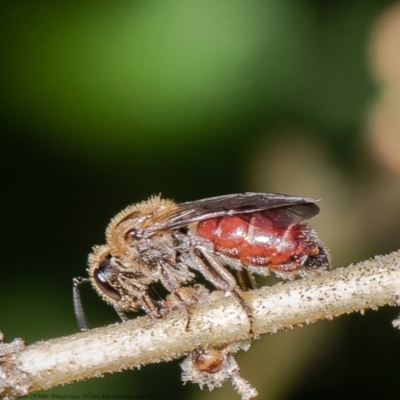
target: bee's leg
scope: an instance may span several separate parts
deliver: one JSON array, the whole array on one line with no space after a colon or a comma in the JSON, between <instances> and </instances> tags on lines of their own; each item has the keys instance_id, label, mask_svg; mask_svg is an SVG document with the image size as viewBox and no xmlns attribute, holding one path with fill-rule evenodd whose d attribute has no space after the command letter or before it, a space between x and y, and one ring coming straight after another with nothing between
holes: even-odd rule
<instances>
[{"instance_id":1,"label":"bee's leg","mask_svg":"<svg viewBox=\"0 0 400 400\"><path fill-rule=\"evenodd\" d=\"M161 314L163 304L163 300L159 294L153 286L148 286L147 293L150 299L154 305L157 309L161 317Z\"/></svg>"},{"instance_id":2,"label":"bee's leg","mask_svg":"<svg viewBox=\"0 0 400 400\"><path fill-rule=\"evenodd\" d=\"M238 280L239 285L242 290L245 291L255 290L257 286L253 275L246 269L242 268L241 270L236 271L236 273Z\"/></svg>"},{"instance_id":3,"label":"bee's leg","mask_svg":"<svg viewBox=\"0 0 400 400\"><path fill-rule=\"evenodd\" d=\"M252 334L253 330L254 318L251 310L248 304L243 297L235 279L210 253L207 249L201 246L196 246L195 254L200 262L197 263L199 272L218 289L223 291L232 293L236 298L248 317L250 325L249 333Z\"/></svg>"},{"instance_id":4,"label":"bee's leg","mask_svg":"<svg viewBox=\"0 0 400 400\"><path fill-rule=\"evenodd\" d=\"M74 310L78 326L80 331L88 331L88 326L84 312L79 291L79 287L82 283L86 283L90 282L90 278L81 277L73 278L73 298Z\"/></svg>"},{"instance_id":5,"label":"bee's leg","mask_svg":"<svg viewBox=\"0 0 400 400\"><path fill-rule=\"evenodd\" d=\"M160 280L163 285L178 301L184 308L187 315L187 321L186 325L185 330L188 331L190 323L191 315L191 306L190 302L180 291L182 285L177 279L170 271L171 266L167 265L165 266L161 266L160 270L161 274Z\"/></svg>"},{"instance_id":6,"label":"bee's leg","mask_svg":"<svg viewBox=\"0 0 400 400\"><path fill-rule=\"evenodd\" d=\"M147 314L154 318L158 318L162 317L161 300L154 288L150 287L142 294L140 301L141 307L146 313Z\"/></svg>"},{"instance_id":7,"label":"bee's leg","mask_svg":"<svg viewBox=\"0 0 400 400\"><path fill-rule=\"evenodd\" d=\"M219 263L225 266L225 265L231 268L236 271L237 282L239 286L242 291L248 291L257 289L257 284L253 274L249 267L244 268L242 262L238 260L233 259L225 255L220 254L218 257ZM269 274L269 269L265 269L265 267L262 267L261 273L258 269L256 274L260 274L265 276Z\"/></svg>"},{"instance_id":8,"label":"bee's leg","mask_svg":"<svg viewBox=\"0 0 400 400\"><path fill-rule=\"evenodd\" d=\"M186 298L184 297L186 296L182 296L179 290L173 293L173 294L184 307L187 317L187 323L186 321L185 331L188 331L191 319L191 307Z\"/></svg>"}]
</instances>

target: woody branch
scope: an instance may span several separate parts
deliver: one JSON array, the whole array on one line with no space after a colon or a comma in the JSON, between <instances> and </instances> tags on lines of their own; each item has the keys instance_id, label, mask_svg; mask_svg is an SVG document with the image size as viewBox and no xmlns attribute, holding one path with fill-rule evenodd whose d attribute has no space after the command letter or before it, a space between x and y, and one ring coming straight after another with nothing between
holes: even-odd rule
<instances>
[{"instance_id":1,"label":"woody branch","mask_svg":"<svg viewBox=\"0 0 400 400\"><path fill-rule=\"evenodd\" d=\"M104 373L142 366L146 364L175 359L199 347L215 346L250 338L248 317L232 295L216 301L199 304L191 313L190 327L186 331L187 315L181 310L176 310L164 319L156 320L145 316L126 322L27 346L21 351L0 358L0 378L7 382L7 377L1 368L24 375L23 385L19 380L19 390L27 393L96 376ZM396 303L400 288L400 251L384 255L344 268L340 268L322 275L262 288L243 295L253 311L254 319L253 330L255 334L273 333L297 324L311 323L321 319L330 319L342 314ZM3 390L13 391L12 384L3 385Z\"/></svg>"}]
</instances>

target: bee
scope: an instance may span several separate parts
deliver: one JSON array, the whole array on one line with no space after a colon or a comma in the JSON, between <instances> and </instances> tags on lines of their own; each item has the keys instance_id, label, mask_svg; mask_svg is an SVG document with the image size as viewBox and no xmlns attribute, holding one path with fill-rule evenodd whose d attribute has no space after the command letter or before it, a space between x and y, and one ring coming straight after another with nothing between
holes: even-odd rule
<instances>
[{"instance_id":1,"label":"bee","mask_svg":"<svg viewBox=\"0 0 400 400\"><path fill-rule=\"evenodd\" d=\"M244 193L214 197L180 204L154 196L146 201L129 206L114 217L106 230L106 244L94 247L88 263L88 278L74 278L74 302L75 312L80 330L88 329L77 287L83 282L90 282L99 295L114 308L122 320L127 319L125 312L141 309L152 317L159 318L165 313L165 302L155 288L161 285L170 296L174 296L189 311L190 306L181 289L195 281L196 274L200 274L217 290L234 296L247 314L252 328L252 316L251 309L242 296L242 291L230 269L267 276L271 270L279 276L290 277L296 274L304 275L311 272L329 269L329 255L314 231L304 222L318 214L319 210L315 199L270 193Z\"/></svg>"}]
</instances>

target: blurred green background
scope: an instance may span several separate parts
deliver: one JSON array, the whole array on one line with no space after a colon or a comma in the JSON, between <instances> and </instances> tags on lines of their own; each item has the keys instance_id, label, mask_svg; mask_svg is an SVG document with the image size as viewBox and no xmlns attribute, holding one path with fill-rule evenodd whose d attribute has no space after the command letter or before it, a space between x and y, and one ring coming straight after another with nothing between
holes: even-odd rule
<instances>
[{"instance_id":1,"label":"blurred green background","mask_svg":"<svg viewBox=\"0 0 400 400\"><path fill-rule=\"evenodd\" d=\"M1 61L0 66L1 187L2 231L2 288L0 292L0 329L8 340L20 336L28 343L77 332L72 303L72 277L85 275L85 262L92 245L104 243L104 229L112 216L129 204L159 193L178 202L243 191L271 191L322 198L320 215L312 222L331 251L334 267L399 248L400 236L400 153L398 113L379 111L397 109L399 96L380 101L389 88L398 88L399 79L385 73L395 64L396 51L380 51L389 42L400 46L398 2L382 1L255 0L177 1L63 1L53 2L3 1L0 6ZM399 310L385 308L377 312L345 316L336 320L261 338L248 353L237 355L243 376L256 386L262 399L279 399L396 398L400 371L400 333L390 326ZM150 395L155 399L238 399L229 382L211 393L180 382L180 368L177 360L54 389L46 394L103 394ZM83 289L84 303L91 326L100 326L117 321L117 315L88 288Z\"/></svg>"}]
</instances>

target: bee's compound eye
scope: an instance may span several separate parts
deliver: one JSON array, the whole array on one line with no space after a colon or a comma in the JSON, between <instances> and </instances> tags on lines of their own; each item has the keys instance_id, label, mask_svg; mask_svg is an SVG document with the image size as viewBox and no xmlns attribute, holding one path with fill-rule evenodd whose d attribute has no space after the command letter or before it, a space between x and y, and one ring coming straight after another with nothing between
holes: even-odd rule
<instances>
[{"instance_id":1,"label":"bee's compound eye","mask_svg":"<svg viewBox=\"0 0 400 400\"><path fill-rule=\"evenodd\" d=\"M94 270L93 275L95 281L98 286L106 295L115 300L120 300L121 296L119 292L108 282L107 277L109 274L108 270L107 272L108 265L102 264L100 264L99 267Z\"/></svg>"},{"instance_id":2,"label":"bee's compound eye","mask_svg":"<svg viewBox=\"0 0 400 400\"><path fill-rule=\"evenodd\" d=\"M126 241L137 240L141 238L140 233L135 229L131 229L126 233L124 237Z\"/></svg>"}]
</instances>

